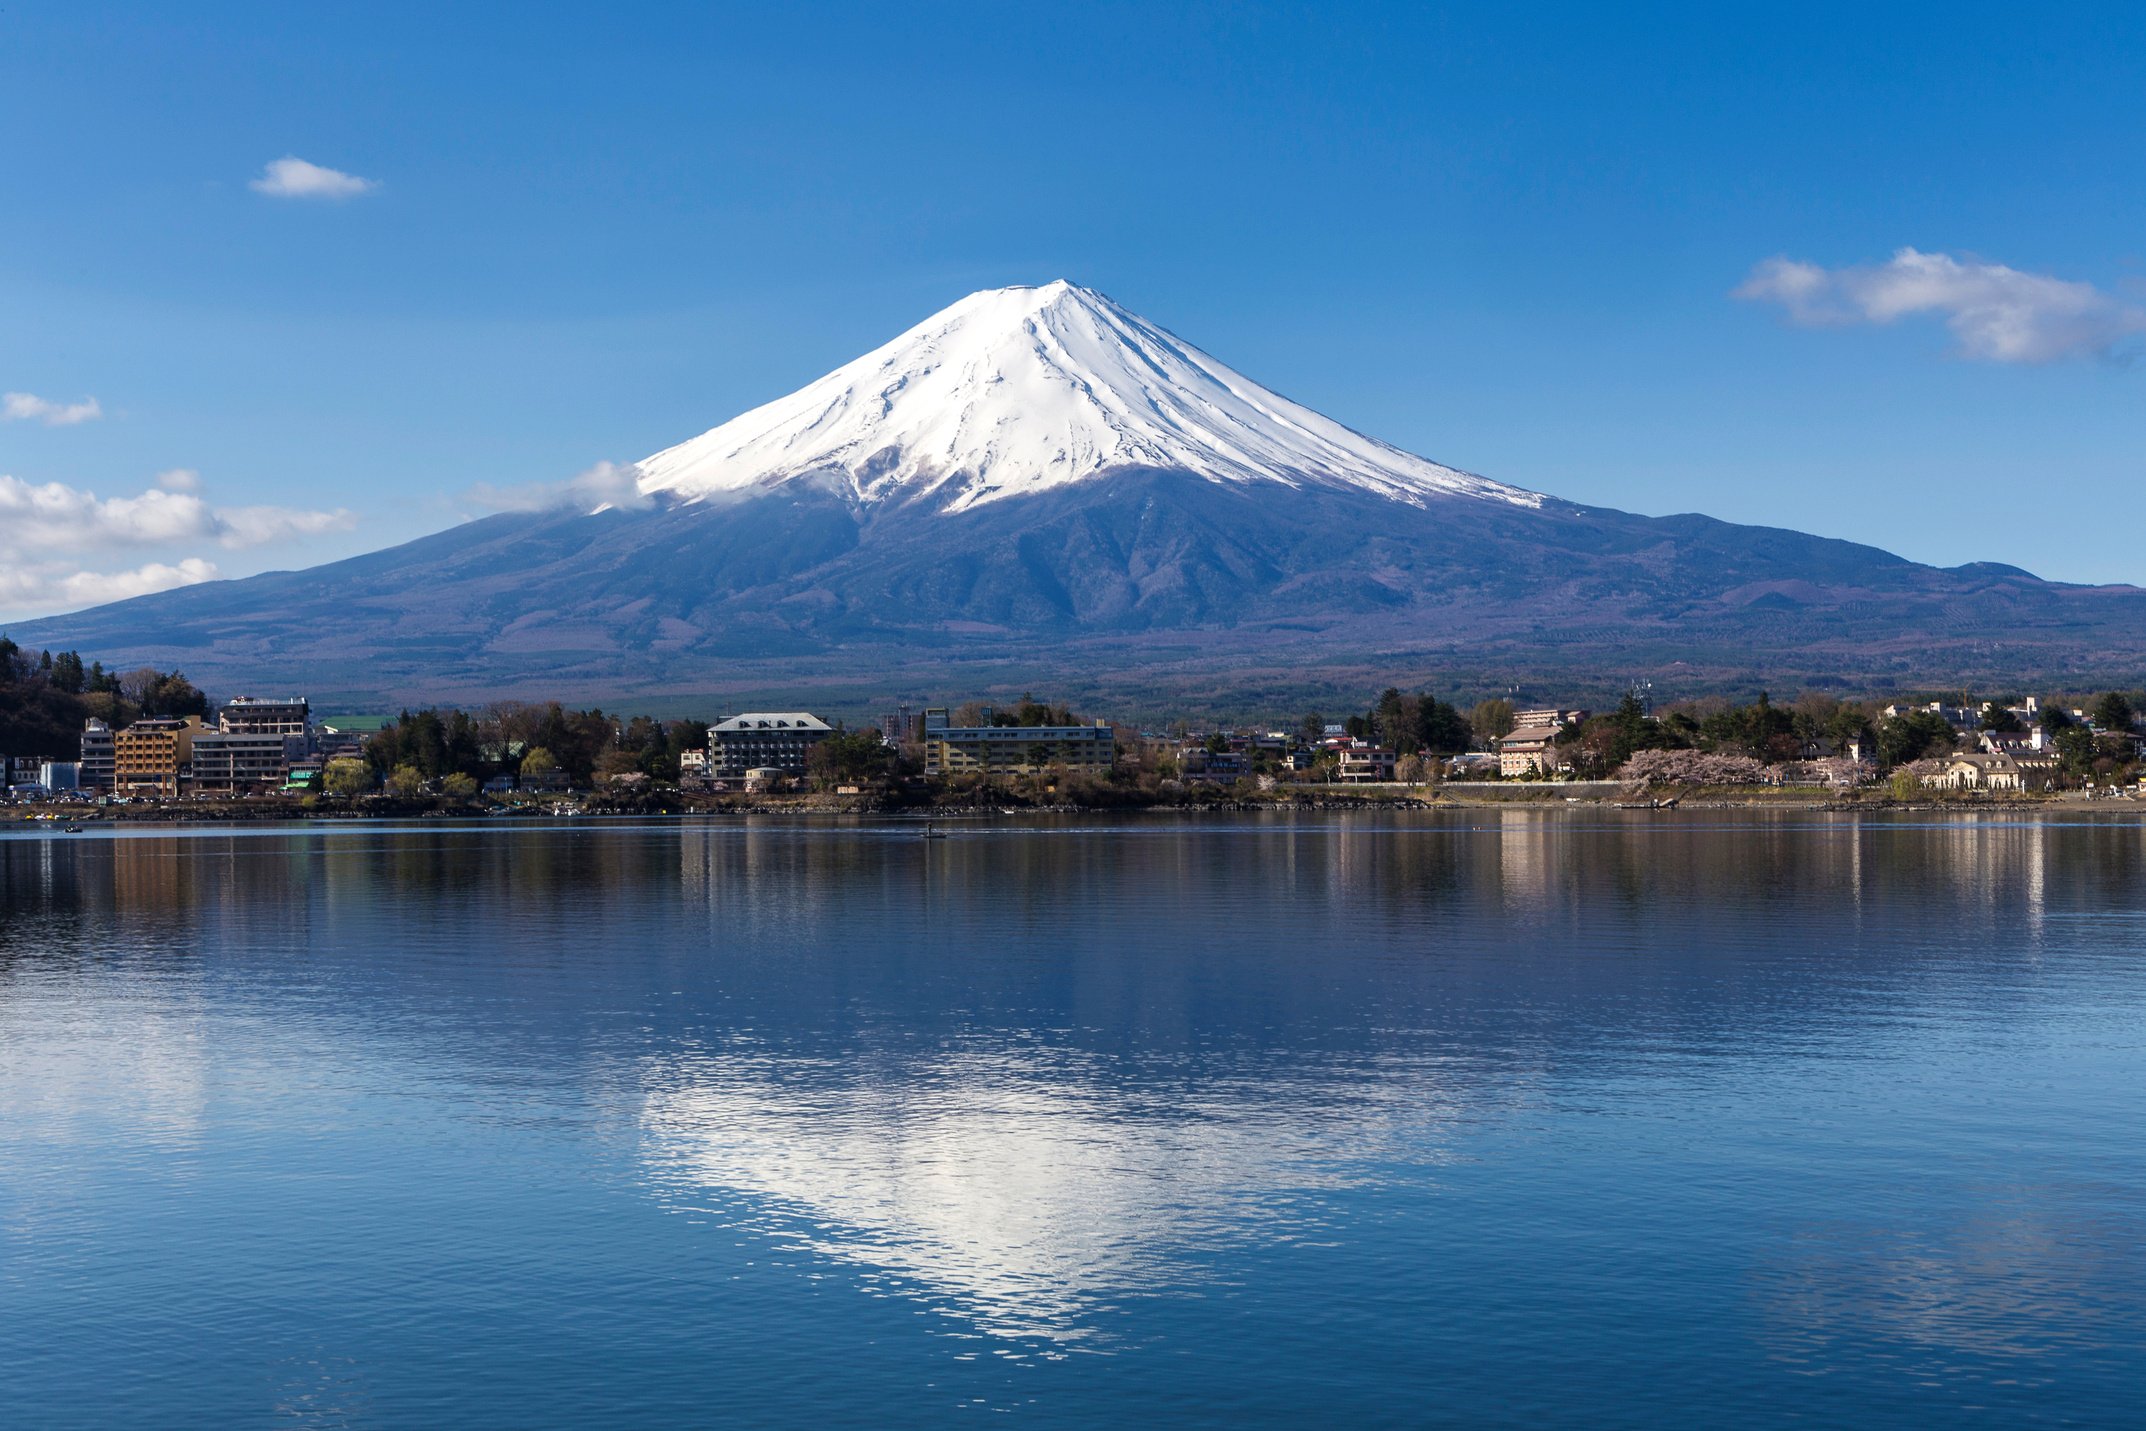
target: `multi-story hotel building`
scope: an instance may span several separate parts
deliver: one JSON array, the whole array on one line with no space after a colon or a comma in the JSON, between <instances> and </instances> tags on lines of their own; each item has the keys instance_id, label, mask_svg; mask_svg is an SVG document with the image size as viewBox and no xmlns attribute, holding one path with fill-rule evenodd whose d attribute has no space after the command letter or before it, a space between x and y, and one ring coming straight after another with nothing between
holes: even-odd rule
<instances>
[{"instance_id":1,"label":"multi-story hotel building","mask_svg":"<svg viewBox=\"0 0 2146 1431\"><path fill-rule=\"evenodd\" d=\"M195 790L237 793L280 789L292 764L309 756L309 707L305 698L269 699L238 696L219 711L217 731L198 734L192 744L190 783Z\"/></svg>"},{"instance_id":2,"label":"multi-story hotel building","mask_svg":"<svg viewBox=\"0 0 2146 1431\"><path fill-rule=\"evenodd\" d=\"M114 735L114 790L120 794L174 798L179 794L181 776L190 763L194 739L203 733L200 717L172 718L142 719Z\"/></svg>"},{"instance_id":3,"label":"multi-story hotel building","mask_svg":"<svg viewBox=\"0 0 2146 1431\"><path fill-rule=\"evenodd\" d=\"M1115 732L1107 722L1098 720L1091 726L1047 727L995 726L951 726L947 709L935 708L924 711L921 730L926 775L979 774L1030 774L1055 766L1091 772L1108 770L1115 764Z\"/></svg>"},{"instance_id":4,"label":"multi-story hotel building","mask_svg":"<svg viewBox=\"0 0 2146 1431\"><path fill-rule=\"evenodd\" d=\"M109 791L114 785L115 759L114 731L102 719L90 718L86 723L81 739L79 780L80 788Z\"/></svg>"},{"instance_id":5,"label":"multi-story hotel building","mask_svg":"<svg viewBox=\"0 0 2146 1431\"><path fill-rule=\"evenodd\" d=\"M290 736L306 736L309 730L309 705L306 698L261 698L242 696L234 698L222 707L218 716L218 729L224 733Z\"/></svg>"},{"instance_id":6,"label":"multi-story hotel building","mask_svg":"<svg viewBox=\"0 0 2146 1431\"><path fill-rule=\"evenodd\" d=\"M745 713L719 723L710 729L710 754L714 775L723 779L741 778L754 769L781 770L791 774L803 774L811 747L834 733L832 727L817 717L804 712Z\"/></svg>"}]
</instances>

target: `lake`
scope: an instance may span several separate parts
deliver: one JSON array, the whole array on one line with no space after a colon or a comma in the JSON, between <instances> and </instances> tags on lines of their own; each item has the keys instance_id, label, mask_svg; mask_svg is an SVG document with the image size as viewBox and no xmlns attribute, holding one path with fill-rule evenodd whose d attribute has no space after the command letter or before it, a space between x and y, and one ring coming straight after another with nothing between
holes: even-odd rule
<instances>
[{"instance_id":1,"label":"lake","mask_svg":"<svg viewBox=\"0 0 2146 1431\"><path fill-rule=\"evenodd\" d=\"M1879 817L1513 810L1437 814L991 819L941 825L767 820L150 828L0 835L0 1422L12 1427L1159 1426L2137 1426L2146 1397L2146 834L2137 816Z\"/></svg>"}]
</instances>

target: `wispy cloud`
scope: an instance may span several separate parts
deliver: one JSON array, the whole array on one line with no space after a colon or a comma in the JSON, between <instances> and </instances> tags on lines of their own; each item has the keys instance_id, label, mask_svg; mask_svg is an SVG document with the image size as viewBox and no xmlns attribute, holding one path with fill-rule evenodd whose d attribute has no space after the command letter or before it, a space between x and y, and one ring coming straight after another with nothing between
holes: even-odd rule
<instances>
[{"instance_id":1,"label":"wispy cloud","mask_svg":"<svg viewBox=\"0 0 2146 1431\"><path fill-rule=\"evenodd\" d=\"M196 492L200 490L201 480L198 472L192 469L177 468L158 473L154 479L154 485L162 490L174 492Z\"/></svg>"},{"instance_id":2,"label":"wispy cloud","mask_svg":"<svg viewBox=\"0 0 2146 1431\"><path fill-rule=\"evenodd\" d=\"M0 617L57 614L216 579L220 574L214 563L198 558L186 558L174 564L152 562L130 570L103 572L80 569L70 563L0 564Z\"/></svg>"},{"instance_id":3,"label":"wispy cloud","mask_svg":"<svg viewBox=\"0 0 2146 1431\"><path fill-rule=\"evenodd\" d=\"M1792 322L1808 326L1887 324L1916 315L1940 318L1951 333L1960 356L1984 361L2033 364L2080 356L2108 359L2118 356L2146 327L2146 310L2086 283L2022 271L2006 266L1901 248L1884 264L1831 269L1781 256L1761 262L1732 295L1742 300L1777 303Z\"/></svg>"},{"instance_id":4,"label":"wispy cloud","mask_svg":"<svg viewBox=\"0 0 2146 1431\"><path fill-rule=\"evenodd\" d=\"M90 397L74 403L55 402L23 391L0 394L0 421L36 421L48 426L70 426L102 418L102 410L97 398Z\"/></svg>"},{"instance_id":5,"label":"wispy cloud","mask_svg":"<svg viewBox=\"0 0 2146 1431\"><path fill-rule=\"evenodd\" d=\"M361 196L379 189L379 182L308 162L295 156L285 156L266 165L262 174L248 183L253 192L274 198L340 200Z\"/></svg>"},{"instance_id":6,"label":"wispy cloud","mask_svg":"<svg viewBox=\"0 0 2146 1431\"><path fill-rule=\"evenodd\" d=\"M533 483L503 487L480 483L463 494L463 502L487 512L530 512L560 509L591 511L608 507L633 508L647 505L648 499L638 490L639 469L637 465L602 462L565 481Z\"/></svg>"},{"instance_id":7,"label":"wispy cloud","mask_svg":"<svg viewBox=\"0 0 2146 1431\"><path fill-rule=\"evenodd\" d=\"M215 515L218 524L217 541L227 549L242 549L353 528L356 519L346 510L308 510L269 506L248 506L218 509Z\"/></svg>"}]
</instances>

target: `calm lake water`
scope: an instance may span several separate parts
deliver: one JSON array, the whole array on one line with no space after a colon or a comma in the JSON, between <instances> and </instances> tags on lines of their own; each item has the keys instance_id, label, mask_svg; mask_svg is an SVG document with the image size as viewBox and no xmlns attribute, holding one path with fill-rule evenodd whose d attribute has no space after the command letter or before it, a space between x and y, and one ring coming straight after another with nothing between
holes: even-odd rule
<instances>
[{"instance_id":1,"label":"calm lake water","mask_svg":"<svg viewBox=\"0 0 2146 1431\"><path fill-rule=\"evenodd\" d=\"M2138 817L1953 821L1498 811L1467 815L956 822L944 841L872 823L262 828L0 836L0 1422L10 1427L1161 1426L2138 1426L2146 1416L2146 837Z\"/></svg>"}]
</instances>

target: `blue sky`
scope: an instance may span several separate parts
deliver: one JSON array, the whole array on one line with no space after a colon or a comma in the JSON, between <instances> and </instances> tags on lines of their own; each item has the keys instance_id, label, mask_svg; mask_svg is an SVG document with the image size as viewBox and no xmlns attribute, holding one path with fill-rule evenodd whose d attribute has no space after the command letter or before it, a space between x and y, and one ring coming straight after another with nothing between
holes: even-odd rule
<instances>
[{"instance_id":1,"label":"blue sky","mask_svg":"<svg viewBox=\"0 0 2146 1431\"><path fill-rule=\"evenodd\" d=\"M1065 277L1100 289L1270 386L1425 456L1576 500L1653 513L1693 511L1856 538L1937 563L2001 559L2062 579L2146 581L2138 520L2146 367L2127 358L2146 321L2144 15L2126 7L1580 7L956 6L266 7L10 4L0 20L0 394L0 591L0 617L196 576L300 565L385 545L475 514L469 489L546 482L650 453L804 383L976 288ZM285 156L370 183L339 198L263 181Z\"/></svg>"}]
</instances>

